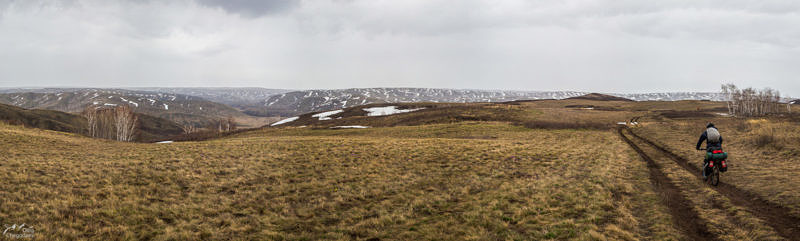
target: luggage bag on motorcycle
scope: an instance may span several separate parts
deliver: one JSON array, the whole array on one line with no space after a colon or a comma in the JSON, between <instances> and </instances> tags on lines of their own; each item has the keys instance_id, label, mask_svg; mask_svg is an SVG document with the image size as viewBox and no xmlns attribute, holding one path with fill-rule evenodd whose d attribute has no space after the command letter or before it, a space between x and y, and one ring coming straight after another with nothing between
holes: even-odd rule
<instances>
[{"instance_id":1,"label":"luggage bag on motorcycle","mask_svg":"<svg viewBox=\"0 0 800 241\"><path fill-rule=\"evenodd\" d=\"M724 152L720 150L715 150L711 152L707 152L706 157L707 160L714 160L719 162L716 162L720 165L719 168L721 172L726 172L727 170L727 163L725 163L728 156L727 152Z\"/></svg>"},{"instance_id":2,"label":"luggage bag on motorcycle","mask_svg":"<svg viewBox=\"0 0 800 241\"><path fill-rule=\"evenodd\" d=\"M712 152L707 152L706 155L706 159L709 160L726 160L728 156L727 152L719 151L714 151Z\"/></svg>"}]
</instances>

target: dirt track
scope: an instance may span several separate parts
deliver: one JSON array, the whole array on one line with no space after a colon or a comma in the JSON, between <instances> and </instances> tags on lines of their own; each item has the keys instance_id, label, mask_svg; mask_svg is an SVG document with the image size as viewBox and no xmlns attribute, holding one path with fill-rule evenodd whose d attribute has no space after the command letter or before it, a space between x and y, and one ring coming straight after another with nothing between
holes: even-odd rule
<instances>
[{"instance_id":1,"label":"dirt track","mask_svg":"<svg viewBox=\"0 0 800 241\"><path fill-rule=\"evenodd\" d=\"M632 147L647 164L649 171L651 183L654 185L655 189L659 191L664 199L664 203L668 208L673 219L674 225L683 232L691 240L720 240L707 230L704 224L702 224L697 212L693 210L691 201L682 195L680 189L674 184L670 180L661 170L661 167L641 149L629 138L623 133L623 128L619 128L618 131L622 139Z\"/></svg>"},{"instance_id":2,"label":"dirt track","mask_svg":"<svg viewBox=\"0 0 800 241\"><path fill-rule=\"evenodd\" d=\"M792 240L800 240L800 218L790 215L790 209L767 201L750 192L738 188L725 182L724 175L718 186L713 189L725 196L735 205L746 208L749 212L760 219L764 220L766 224L773 228L778 234L787 239ZM640 136L626 127L625 129L631 135L652 147L669 157L676 163L683 168L698 177L701 177L701 173L700 168L690 165L688 160L647 139ZM645 155L638 146L629 140L625 141L641 154L639 155ZM622 133L622 129L620 129L620 135L626 138Z\"/></svg>"}]
</instances>

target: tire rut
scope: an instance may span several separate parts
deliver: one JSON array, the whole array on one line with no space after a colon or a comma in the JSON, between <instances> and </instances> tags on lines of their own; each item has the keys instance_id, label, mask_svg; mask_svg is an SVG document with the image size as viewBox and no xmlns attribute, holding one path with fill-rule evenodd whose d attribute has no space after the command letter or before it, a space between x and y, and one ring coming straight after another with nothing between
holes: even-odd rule
<instances>
[{"instance_id":1,"label":"tire rut","mask_svg":"<svg viewBox=\"0 0 800 241\"><path fill-rule=\"evenodd\" d=\"M752 192L740 189L735 186L726 183L721 180L717 187L709 186L724 195L735 205L746 208L753 215L765 221L766 224L771 227L781 236L789 240L800 240L800 218L791 215L790 209L767 201ZM690 165L688 160L645 138L638 135L631 130L626 128L631 135L665 154L680 166L698 177L702 177L700 168Z\"/></svg>"},{"instance_id":2,"label":"tire rut","mask_svg":"<svg viewBox=\"0 0 800 241\"><path fill-rule=\"evenodd\" d=\"M623 134L622 128L618 128L618 132L621 138L638 153L638 154L647 164L650 176L650 181L664 197L664 202L667 206L673 219L673 224L680 230L691 240L721 240L707 230L705 225L701 222L698 213L694 210L691 202L686 197L682 195L681 191L661 170L659 165L641 149L633 143L633 141Z\"/></svg>"}]
</instances>

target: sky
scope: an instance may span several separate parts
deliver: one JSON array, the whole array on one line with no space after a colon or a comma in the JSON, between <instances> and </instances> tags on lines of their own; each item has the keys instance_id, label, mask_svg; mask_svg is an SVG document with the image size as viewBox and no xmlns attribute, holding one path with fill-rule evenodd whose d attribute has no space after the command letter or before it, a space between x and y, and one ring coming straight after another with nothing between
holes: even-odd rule
<instances>
[{"instance_id":1,"label":"sky","mask_svg":"<svg viewBox=\"0 0 800 241\"><path fill-rule=\"evenodd\" d=\"M775 88L787 96L800 97L800 1L688 0L684 1L592 0L539 1L535 0L492 1L470 0L277 0L267 1L245 0L50 0L0 0L0 87L258 87L292 89L322 89L376 87L407 87L522 90L563 90L626 93L678 91L718 91L721 83L734 83L742 87Z\"/></svg>"}]
</instances>

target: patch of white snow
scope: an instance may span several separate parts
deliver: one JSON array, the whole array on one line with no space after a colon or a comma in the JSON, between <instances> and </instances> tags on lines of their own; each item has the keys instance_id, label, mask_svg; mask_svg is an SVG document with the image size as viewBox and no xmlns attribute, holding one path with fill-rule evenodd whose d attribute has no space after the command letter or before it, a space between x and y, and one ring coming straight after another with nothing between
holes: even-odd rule
<instances>
[{"instance_id":1,"label":"patch of white snow","mask_svg":"<svg viewBox=\"0 0 800 241\"><path fill-rule=\"evenodd\" d=\"M283 124L297 120L300 117L290 117L276 122L270 125L271 126L275 126Z\"/></svg>"},{"instance_id":2,"label":"patch of white snow","mask_svg":"<svg viewBox=\"0 0 800 241\"><path fill-rule=\"evenodd\" d=\"M316 114L312 115L312 117L316 117L320 120L329 120L333 119L329 117L329 116L337 114L343 112L343 110L336 110L332 111L329 111Z\"/></svg>"},{"instance_id":3,"label":"patch of white snow","mask_svg":"<svg viewBox=\"0 0 800 241\"><path fill-rule=\"evenodd\" d=\"M368 112L367 116L383 116L396 114L403 113L411 112L423 109L425 109L426 108L406 109L397 109L397 106L388 106L384 107L378 107L364 108L363 110Z\"/></svg>"}]
</instances>

